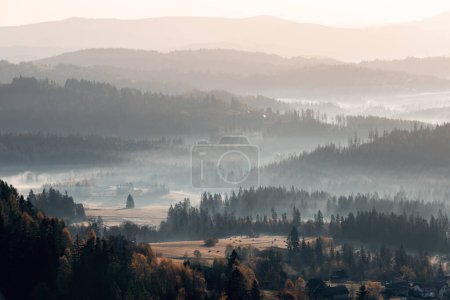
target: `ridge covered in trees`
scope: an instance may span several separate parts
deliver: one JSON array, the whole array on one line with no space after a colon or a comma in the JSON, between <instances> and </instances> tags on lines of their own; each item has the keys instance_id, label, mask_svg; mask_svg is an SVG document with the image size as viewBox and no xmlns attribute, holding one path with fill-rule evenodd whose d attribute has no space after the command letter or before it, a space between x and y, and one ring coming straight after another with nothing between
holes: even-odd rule
<instances>
[{"instance_id":1,"label":"ridge covered in trees","mask_svg":"<svg viewBox=\"0 0 450 300\"><path fill-rule=\"evenodd\" d=\"M388 132L369 131L369 142L364 142L356 135L350 138L346 147L332 143L324 146L320 146L311 152L291 155L287 158L264 166L262 173L263 183L296 185L300 182L314 189L324 189L326 185L329 190L341 193L353 192L352 186L357 182L359 190L368 191L385 190L392 191L400 186L411 192L430 193L421 197L433 200L435 196L441 199L448 197L446 188L450 171L450 124L437 125L435 128L416 126L411 130L395 130ZM419 192L417 189L417 185L420 181L421 188Z\"/></svg>"},{"instance_id":2,"label":"ridge covered in trees","mask_svg":"<svg viewBox=\"0 0 450 300\"><path fill-rule=\"evenodd\" d=\"M450 160L448 155L450 148L450 124L437 125L435 128L415 126L412 130L403 130L395 129L389 133L387 132L369 131L369 141L364 144L358 136L350 137L347 147L340 147L334 144L330 144L325 146L320 146L315 150L309 153L305 153L298 155L293 155L285 161L274 163L268 167L273 169L282 168L297 168L303 163L313 163L321 166L330 164L340 166L348 165L375 168L395 167L416 168L433 168L450 165Z\"/></svg>"},{"instance_id":3,"label":"ridge covered in trees","mask_svg":"<svg viewBox=\"0 0 450 300\"><path fill-rule=\"evenodd\" d=\"M198 207L192 206L188 198L169 208L166 221L162 221L159 228L140 226L127 222L119 226L113 226L102 232L106 235L124 234L129 240L152 242L182 239L207 239L211 237L224 237L236 235L273 234L284 234L294 227L298 228L300 236L323 235L339 239L358 241L369 244L384 244L397 247L402 245L417 251L430 251L444 253L450 249L450 242L446 234L450 229L445 207L442 203L424 203L419 201L375 199L363 195L323 199L324 211L320 210L315 200L308 199L308 192L297 190L298 194L286 193L286 199L282 198L283 194L276 194L284 189L268 188L261 188L271 195L266 198L261 198L261 206L257 204L259 199L255 191L245 190L224 199L220 194L204 194ZM269 207L266 203L270 196L271 204L279 201L285 205ZM346 206L351 203L355 203L355 210L351 210ZM422 209L425 216L420 215ZM337 210L341 207L342 211Z\"/></svg>"},{"instance_id":4,"label":"ridge covered in trees","mask_svg":"<svg viewBox=\"0 0 450 300\"><path fill-rule=\"evenodd\" d=\"M13 78L12 83L0 85L0 96L2 100L2 109L0 113L0 124L4 132L24 132L32 130L57 133L86 135L93 134L110 136L139 137L184 136L238 131L243 132L260 132L266 135L324 136L339 135L345 138L361 127L361 123L366 124L361 128L374 128L381 123L369 118L361 118L357 126L349 128L346 121L333 124L324 121L321 114L310 110L281 113L270 107L261 108L261 104L252 105L259 102L259 98L238 97L224 92L192 93L171 96L158 93L151 93L129 88L118 89L114 85L83 80L68 79L62 87L51 81L25 77ZM395 128L413 127L414 122L397 121L388 123L390 128L380 128L380 130L391 130ZM19 118L22 122L13 122Z\"/></svg>"},{"instance_id":5,"label":"ridge covered in trees","mask_svg":"<svg viewBox=\"0 0 450 300\"><path fill-rule=\"evenodd\" d=\"M136 153L140 151L174 150L183 147L183 141L178 138L176 139L164 138L149 140L139 140L114 137L106 137L95 135L66 135L46 134L39 132L23 132L19 133L0 133L0 165L5 166L29 165L74 164L87 164L120 162L125 160L124 154ZM189 150L184 149L185 153Z\"/></svg>"},{"instance_id":6,"label":"ridge covered in trees","mask_svg":"<svg viewBox=\"0 0 450 300\"><path fill-rule=\"evenodd\" d=\"M255 222L251 217L239 218L212 212L219 199L205 194L200 209L193 208L187 200L176 205L170 210L167 222L162 225L158 232L165 236L184 229L193 232L207 226L208 234L223 232L233 234L233 228L258 232L276 231L287 236L287 249L271 248L259 250L251 246L239 247L227 246L226 257L214 260L212 265L201 263L201 257L195 260L185 259L183 264L157 257L149 245L135 243L136 239L118 232L114 233L114 227L100 229L96 224L74 228L67 228L62 220L47 217L6 183L0 180L0 278L0 292L8 299L146 299L150 298L173 299L261 299L266 289L282 297L305 299L308 293L306 280L319 277L326 278L336 270L344 270L352 281L367 277L382 281L399 275L408 280L418 280L429 283L442 278L443 271L432 266L428 255L422 252L417 255L408 254L406 247L416 248L425 241L419 239L427 236L427 249L419 248L423 251L438 251L449 247L443 239L444 228L448 228L448 220L443 214L428 221L422 217L379 213L373 211L350 214L346 217L332 217L329 223L319 210L314 220L302 221L298 210L293 210L292 218L279 217L274 208L270 217L265 216ZM316 234L368 241L378 241L386 237L385 244L405 242L405 247L399 244L394 252L383 243L379 249L355 248L350 244L345 243L340 247L330 240L322 237L306 241L303 237L310 229ZM390 235L381 237L372 231L376 228Z\"/></svg>"},{"instance_id":7,"label":"ridge covered in trees","mask_svg":"<svg viewBox=\"0 0 450 300\"><path fill-rule=\"evenodd\" d=\"M174 299L179 295L187 299L206 299L206 286L203 273L189 267L175 264L168 260L158 259L149 245L137 244L126 240L120 236L112 236L107 239L99 239L93 230L88 230L74 238L62 220L49 218L35 208L31 202L26 200L11 186L0 180L0 293L7 299L147 299L152 296L161 299Z\"/></svg>"},{"instance_id":8,"label":"ridge covered in trees","mask_svg":"<svg viewBox=\"0 0 450 300\"><path fill-rule=\"evenodd\" d=\"M99 80L123 87L124 86L167 93L181 93L192 90L225 89L236 93L251 94L257 92L269 95L288 97L332 98L345 95L348 100L363 95L384 95L424 91L444 91L449 89L450 85L448 80L425 74L410 74L407 70L383 68L372 68L363 64L347 64L324 58L309 58L295 57L289 59L266 54L229 50L210 50L178 51L171 53L125 49L87 49L81 51L73 52L33 63L11 64L5 61L0 65L0 81L9 81L20 74L43 78L49 78L61 83L68 78L68 74L73 77Z\"/></svg>"},{"instance_id":9,"label":"ridge covered in trees","mask_svg":"<svg viewBox=\"0 0 450 300\"><path fill-rule=\"evenodd\" d=\"M53 188L49 188L48 190L44 189L42 193L36 194L31 190L26 200L32 204L38 209L44 211L48 216L55 217L72 221L82 221L86 217L83 205L80 203L75 203L72 197L68 196L67 193L63 194Z\"/></svg>"}]
</instances>

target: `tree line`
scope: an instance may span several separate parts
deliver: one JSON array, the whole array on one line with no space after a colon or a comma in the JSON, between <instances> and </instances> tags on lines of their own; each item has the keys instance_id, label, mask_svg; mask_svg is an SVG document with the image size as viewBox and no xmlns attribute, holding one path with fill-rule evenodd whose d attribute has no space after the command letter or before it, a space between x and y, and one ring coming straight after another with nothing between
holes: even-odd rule
<instances>
[{"instance_id":1,"label":"tree line","mask_svg":"<svg viewBox=\"0 0 450 300\"><path fill-rule=\"evenodd\" d=\"M114 137L106 137L95 135L81 135L77 134L65 135L47 134L40 132L23 132L19 133L0 133L0 164L3 166L11 165L15 166L19 165L42 164L48 165L55 164L65 164L69 163L78 164L115 163L126 160L125 154L135 153L141 151L150 151L183 149L183 140L179 138L168 138L164 137L157 139L150 140L136 139L130 139ZM183 151L188 152L187 147Z\"/></svg>"},{"instance_id":2,"label":"tree line","mask_svg":"<svg viewBox=\"0 0 450 300\"><path fill-rule=\"evenodd\" d=\"M292 169L298 169L312 163L319 167L326 165L329 168L333 167L369 169L379 170L381 168L387 168L392 171L402 168L405 171L420 170L420 168L433 169L444 166L450 165L450 160L447 154L450 150L449 142L450 138L450 124L443 124L433 128L424 126L416 126L409 130L405 130L395 129L390 132L384 131L382 134L375 131L369 132L370 141L362 144L359 137L351 137L346 147L340 146L332 143L328 145L321 146L309 153L305 153L298 155L293 155L284 161L272 163L268 168L274 171L281 171L290 173Z\"/></svg>"},{"instance_id":3,"label":"tree line","mask_svg":"<svg viewBox=\"0 0 450 300\"><path fill-rule=\"evenodd\" d=\"M421 200L411 200L406 196L404 191L400 191L393 196L379 196L378 193L355 194L336 196L324 191L308 191L294 187L288 188L281 186L267 186L258 188L240 189L224 195L220 194L202 194L199 209L213 215L218 212L228 212L242 217L269 214L273 208L280 216L285 213L290 215L294 207L300 210L303 217L312 219L319 209L328 217L332 214L347 214L351 212L375 210L379 212L393 212L397 214L417 214L428 217L432 215L436 215L441 211L445 211L448 207L442 202L437 201L429 202Z\"/></svg>"},{"instance_id":4,"label":"tree line","mask_svg":"<svg viewBox=\"0 0 450 300\"><path fill-rule=\"evenodd\" d=\"M67 195L67 193L63 194L59 191L52 188L47 189L49 190L44 189L41 193L36 194L31 190L26 200L32 204L38 209L45 212L48 216L55 217L68 220L69 222L78 221L83 221L86 217L84 208L81 203L75 203L73 198Z\"/></svg>"},{"instance_id":5,"label":"tree line","mask_svg":"<svg viewBox=\"0 0 450 300\"><path fill-rule=\"evenodd\" d=\"M282 234L287 231L293 226L297 228L302 236L325 235L340 239L347 239L367 243L379 244L383 243L392 246L404 246L419 251L431 251L444 253L450 249L450 245L447 235L449 228L448 217L439 210L436 216L424 217L419 215L414 211L410 213L404 211L400 213L386 212L379 212L373 208L355 212L351 212L346 215L332 214L327 218L319 208L312 218L303 218L302 209L293 206L290 212L280 212L273 208L266 213L251 215L236 214L231 199L246 193L242 192L223 200L220 195L203 194L199 207L192 206L188 198L169 208L166 220L162 221L159 228L145 226L141 227L130 223L125 223L120 226L115 226L105 230L104 234L109 235L108 231L123 234L130 240L152 242L164 240L189 239L205 239L211 237L223 237L235 235L274 234Z\"/></svg>"},{"instance_id":6,"label":"tree line","mask_svg":"<svg viewBox=\"0 0 450 300\"><path fill-rule=\"evenodd\" d=\"M134 243L119 235L106 238L99 238L91 227L73 237L61 219L47 217L30 202L17 193L17 189L0 180L0 295L8 299L172 299L219 299L221 293L226 291L221 289L218 295L213 293L215 289L207 289L213 274L200 269L193 268L188 264L176 264L169 260L158 259L149 245ZM232 264L226 268L230 278L225 281L225 286L233 286L226 290L241 293L247 293L246 288L241 291L232 285L242 286L242 273L233 271L239 266ZM234 272L234 278L230 275Z\"/></svg>"},{"instance_id":7,"label":"tree line","mask_svg":"<svg viewBox=\"0 0 450 300\"><path fill-rule=\"evenodd\" d=\"M243 132L259 132L272 136L277 135L302 136L338 134L345 137L359 130L361 123L365 123L365 129L380 124L370 119L361 119L358 125L354 127L342 126L326 122L319 112L311 110L279 112L269 107L265 109L251 104L258 101L247 101L241 97L218 92L203 93L199 92L176 95L166 95L159 93L152 93L130 88L118 88L113 85L85 80L69 79L62 86L48 80L38 80L32 77L17 77L9 84L0 84L0 96L3 100L0 115L0 124L3 130L9 132L21 132L33 130L57 133L87 135L91 134L111 136L134 137L187 136L238 131ZM399 126L404 127L402 122L391 122L390 130ZM20 124L14 121L21 118ZM414 125L411 121L409 128Z\"/></svg>"},{"instance_id":8,"label":"tree line","mask_svg":"<svg viewBox=\"0 0 450 300\"><path fill-rule=\"evenodd\" d=\"M324 235L350 232L354 235L357 227L365 234L383 218L391 218L387 222L395 221L397 227L404 228L400 233L408 235L422 226L407 229L408 225L428 223L429 231L421 234L432 234L434 229L444 226L446 218L441 216L430 222L418 218L412 223L400 216L372 213L373 217L366 216L339 218L334 229L318 210L314 220L301 221L297 209L292 212L292 218L281 217L273 210L271 215L254 222L249 218L231 218L223 223L214 218L205 218L210 224L211 233L217 233L236 225L233 220L246 229L258 230L257 224L264 230L273 229L286 236L287 250L274 247L259 251L251 246L238 247L228 246L224 257L215 259L212 265L204 263L201 257L184 259L182 264L157 257L150 245L137 243L133 238L106 228L101 228L101 220L79 228L73 234L61 219L47 217L6 182L0 181L0 270L0 292L8 299L206 299L261 299L265 289L288 299L305 299L307 295L306 280L318 277L326 278L337 269L345 270L350 278L356 280L371 278L380 280L393 278L399 274L409 280L417 280L430 283L443 276L443 268L433 268L427 255L423 252L416 256L410 255L401 244L395 251L383 244L378 250L356 249L351 244L335 245L333 241L325 237L307 240L300 237L308 229ZM188 228L194 230L205 225L198 217L210 215L203 209L194 209L187 200L173 207L166 225L161 226L160 233L166 236L182 229L176 222L184 217Z\"/></svg>"},{"instance_id":9,"label":"tree line","mask_svg":"<svg viewBox=\"0 0 450 300\"><path fill-rule=\"evenodd\" d=\"M402 186L411 193L418 192L429 200L445 199L448 195L445 187L448 183L446 175L450 167L450 160L448 154L450 150L450 123L434 127L416 126L410 130L396 130L380 132L373 130L369 131L369 141L366 142L356 134L349 138L348 145L332 143L319 146L314 151L297 154L293 154L283 160L271 163L261 169L262 185L274 184L297 185L301 183L314 189L324 189L342 193L351 193L356 183L361 191L378 191L383 190L392 192ZM418 185L420 177L420 189Z\"/></svg>"}]
</instances>

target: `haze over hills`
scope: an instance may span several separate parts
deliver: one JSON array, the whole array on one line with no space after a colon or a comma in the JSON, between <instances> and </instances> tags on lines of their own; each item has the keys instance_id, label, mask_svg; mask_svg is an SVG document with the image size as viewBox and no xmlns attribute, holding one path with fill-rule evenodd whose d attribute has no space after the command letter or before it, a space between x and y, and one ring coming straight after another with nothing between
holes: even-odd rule
<instances>
[{"instance_id":1,"label":"haze over hills","mask_svg":"<svg viewBox=\"0 0 450 300\"><path fill-rule=\"evenodd\" d=\"M253 52L224 49L206 49L177 51L166 53L154 51L119 48L105 48L101 49L87 49L66 53L34 61L32 62L37 65L46 65L55 66L59 64L65 64L81 66L110 66L120 68L154 71L167 70L177 70L177 72L193 72L222 73L231 75L266 74L278 73L284 71L319 65L334 65L343 64L342 62L333 59L312 57L297 57L287 58L276 55L259 52Z\"/></svg>"},{"instance_id":2,"label":"haze over hills","mask_svg":"<svg viewBox=\"0 0 450 300\"><path fill-rule=\"evenodd\" d=\"M381 70L387 70L394 71L403 72L420 75L435 76L447 79L450 79L450 57L427 57L423 58L411 57L407 57L409 58L394 60L378 60L361 62L359 65L364 67Z\"/></svg>"},{"instance_id":3,"label":"haze over hills","mask_svg":"<svg viewBox=\"0 0 450 300\"><path fill-rule=\"evenodd\" d=\"M58 21L0 28L0 47L20 46L24 47L53 48L57 47L72 50L88 48L117 48L121 47L162 51L205 48L231 48L239 50L258 51L288 56L318 56L329 57L348 61L402 58L408 56L441 56L450 52L450 14L446 13L420 21L376 27L356 28L336 28L313 24L295 22L267 16L238 19L228 18L186 17L164 17L135 20L95 19L74 18ZM3 55L4 60L11 58Z\"/></svg>"},{"instance_id":4,"label":"haze over hills","mask_svg":"<svg viewBox=\"0 0 450 300\"><path fill-rule=\"evenodd\" d=\"M61 299L306 300L373 300L403 298L418 300L450 300L448 282L450 275L450 1L329 0L261 1L149 0L106 1L2 0L6 9L0 9L0 24L30 24L17 26L0 27L0 299ZM366 27L343 28L317 24L371 24L382 22L404 22ZM35 20L47 21L76 15L90 17L31 24ZM297 22L269 16L235 18L269 13L301 21ZM411 20L445 11L449 12L416 21ZM129 20L100 18L146 18ZM173 16L181 14L207 17Z\"/></svg>"},{"instance_id":5,"label":"haze over hills","mask_svg":"<svg viewBox=\"0 0 450 300\"><path fill-rule=\"evenodd\" d=\"M370 134L368 143L361 143L358 137L350 138L348 146L342 147L332 144L320 147L311 152L298 155L293 155L282 161L269 164L264 171L266 182L289 184L300 182L312 187L351 193L356 184L360 190L392 192L401 187L411 192L421 191L427 193L434 188L435 196L441 193L448 196L448 175L450 171L450 160L448 159L450 131L450 123L438 127L416 126L414 130L395 130L386 135L375 131ZM420 198L426 198L431 195L422 194Z\"/></svg>"},{"instance_id":6,"label":"haze over hills","mask_svg":"<svg viewBox=\"0 0 450 300\"><path fill-rule=\"evenodd\" d=\"M355 64L347 64L331 59L297 57L285 58L276 55L230 50L196 50L162 53L151 51L124 49L88 49L67 53L33 62L14 65L6 62L1 63L0 74L0 82L8 83L16 76L31 76L43 79L47 78L62 84L68 79L74 78L108 82L117 86L138 88L147 91L175 94L195 90L226 90L234 93L255 95L260 94L274 97L323 98L343 99L343 101L359 101L361 97L413 93L444 91L450 90L450 81L433 76L409 74L404 72L368 68Z\"/></svg>"},{"instance_id":7,"label":"haze over hills","mask_svg":"<svg viewBox=\"0 0 450 300\"><path fill-rule=\"evenodd\" d=\"M46 80L39 81L34 78L20 77L8 84L0 85L1 108L0 113L0 125L5 132L28 132L32 130L62 134L94 134L110 136L155 138L163 136L188 137L193 136L197 137L226 132L259 132L267 136L317 136L333 134L345 137L358 131L366 134L370 129L389 130L396 128L412 128L414 122L377 118L351 117L332 124L312 110L297 112L290 111L284 114L276 112L278 103L274 99L259 97L243 97L224 92L195 92L174 96L170 96L159 93L143 93L138 90L127 88L118 89L112 85L72 79L66 81L63 87ZM13 122L19 118L22 122Z\"/></svg>"},{"instance_id":8,"label":"haze over hills","mask_svg":"<svg viewBox=\"0 0 450 300\"><path fill-rule=\"evenodd\" d=\"M65 64L81 66L112 66L120 68L147 70L160 70L175 69L181 72L191 72L224 73L236 75L259 74L270 74L307 67L322 65L350 65L373 69L400 72L418 75L433 76L445 79L450 79L450 57L443 56L429 57L408 57L403 59L363 61L357 64L348 63L330 58L310 57L299 56L288 58L272 54L268 54L261 52L252 52L227 49L212 49L184 50L165 53L148 50L137 50L121 48L104 48L100 49L86 49L72 52L68 52L33 61L34 64L55 66L59 64Z\"/></svg>"}]
</instances>

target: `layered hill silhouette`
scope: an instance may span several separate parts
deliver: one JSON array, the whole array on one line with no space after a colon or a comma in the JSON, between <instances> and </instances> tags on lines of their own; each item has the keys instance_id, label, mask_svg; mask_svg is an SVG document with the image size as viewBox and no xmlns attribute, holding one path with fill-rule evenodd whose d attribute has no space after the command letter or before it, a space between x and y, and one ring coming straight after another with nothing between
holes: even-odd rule
<instances>
[{"instance_id":1,"label":"layered hill silhouette","mask_svg":"<svg viewBox=\"0 0 450 300\"><path fill-rule=\"evenodd\" d=\"M229 18L183 17L164 17L135 20L95 19L74 18L58 21L0 28L0 47L29 47L41 49L61 48L67 51L88 48L118 48L122 47L162 51L207 48L230 48L239 50L267 52L285 56L311 56L331 57L347 61L403 58L407 56L440 56L450 53L450 12L419 21L375 27L353 28L338 28L306 23L300 23L267 16L237 19Z\"/></svg>"},{"instance_id":2,"label":"layered hill silhouette","mask_svg":"<svg viewBox=\"0 0 450 300\"><path fill-rule=\"evenodd\" d=\"M351 138L348 145L344 147L333 144L322 146L311 152L292 156L284 160L270 164L264 170L264 179L268 182L282 182L286 184L295 184L299 182L316 187L325 187L329 190L341 190L353 193L352 187L357 186L362 191L386 190L391 191L403 187L415 192L419 185L423 192L430 186L441 186L444 193L449 184L448 177L450 173L450 160L448 156L450 149L450 123L438 126L433 127L417 125L413 130L395 130L389 133L383 133L374 131L369 134L369 141L363 144L358 136Z\"/></svg>"},{"instance_id":3,"label":"layered hill silhouette","mask_svg":"<svg viewBox=\"0 0 450 300\"><path fill-rule=\"evenodd\" d=\"M446 91L450 89L450 81L436 76L408 73L381 67L344 63L333 59L297 57L289 58L261 53L232 50L195 50L164 53L152 51L125 49L87 49L67 53L35 61L32 63L12 64L2 61L0 71L0 81L6 83L19 76L30 76L44 79L47 78L63 85L67 79L74 78L108 82L120 87L132 87L148 91L168 93L182 93L193 90L224 90L241 94L259 94L276 97L298 97L319 98L329 97L333 98L346 97L346 101L353 98L358 99L362 96L370 96L424 92Z\"/></svg>"},{"instance_id":4,"label":"layered hill silhouette","mask_svg":"<svg viewBox=\"0 0 450 300\"><path fill-rule=\"evenodd\" d=\"M223 92L195 92L173 96L156 93L150 93L128 88L119 89L109 84L73 79L67 80L63 86L49 81L26 77L18 77L8 84L0 84L1 109L0 114L0 125L4 132L28 132L32 131L49 132L66 135L70 134L97 135L133 138L186 137L196 137L227 132L259 132L267 136L339 136L346 137L356 131L368 132L369 128L376 128L388 130L395 128L412 128L413 122L378 118L350 117L338 124L325 123L313 110L284 113L277 113L272 105L279 105L275 100L268 98L239 96ZM117 145L120 141L105 140L102 147L93 147L93 152L107 147L108 143L115 143L118 151L126 151ZM145 145L136 145L137 149L145 148ZM69 143L74 145L78 143L76 139ZM20 139L15 139L17 144L21 144ZM14 139L7 144L14 144Z\"/></svg>"},{"instance_id":5,"label":"layered hill silhouette","mask_svg":"<svg viewBox=\"0 0 450 300\"><path fill-rule=\"evenodd\" d=\"M387 70L391 71L404 72L412 74L432 76L440 77L441 78L450 79L450 57L431 57L421 58L413 57L409 57L404 59L390 60L378 60L362 62L359 65L364 67L381 70Z\"/></svg>"},{"instance_id":6,"label":"layered hill silhouette","mask_svg":"<svg viewBox=\"0 0 450 300\"><path fill-rule=\"evenodd\" d=\"M259 52L240 51L227 49L207 49L176 51L167 53L155 51L127 49L128 48L103 48L101 49L86 49L78 51L65 53L34 61L32 62L37 65L44 65L55 66L61 64L65 64L81 66L110 66L120 68L153 71L171 70L179 72L204 72L212 74L220 73L234 75L272 74L295 69L320 65L339 65L344 64L340 61L326 58L310 57L300 57L286 58L281 56Z\"/></svg>"},{"instance_id":7,"label":"layered hill silhouette","mask_svg":"<svg viewBox=\"0 0 450 300\"><path fill-rule=\"evenodd\" d=\"M136 50L121 48L88 49L72 52L68 52L33 61L34 64L55 66L59 64L67 64L81 66L112 66L120 68L128 68L144 70L158 70L171 69L183 72L196 72L223 73L239 75L258 74L270 74L293 70L300 68L323 65L332 66L340 65L357 66L377 70L392 71L418 75L433 76L445 79L450 79L450 56L423 57L409 57L402 59L365 61L355 64L328 58L298 56L290 58L259 52L252 52L223 49L206 49L177 51L166 53L154 51Z\"/></svg>"}]
</instances>

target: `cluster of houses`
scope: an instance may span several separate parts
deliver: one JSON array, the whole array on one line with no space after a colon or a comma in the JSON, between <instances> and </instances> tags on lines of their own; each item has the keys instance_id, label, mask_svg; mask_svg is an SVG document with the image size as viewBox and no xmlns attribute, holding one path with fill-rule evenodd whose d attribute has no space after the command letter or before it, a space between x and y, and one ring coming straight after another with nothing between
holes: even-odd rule
<instances>
[{"instance_id":1,"label":"cluster of houses","mask_svg":"<svg viewBox=\"0 0 450 300\"><path fill-rule=\"evenodd\" d=\"M449 289L450 281L450 277L446 277L437 281L433 284L418 283L414 283L406 281L398 281L385 284L385 288L383 292L384 298L397 298L420 299L437 299L441 300L450 299Z\"/></svg>"},{"instance_id":2,"label":"cluster of houses","mask_svg":"<svg viewBox=\"0 0 450 300\"><path fill-rule=\"evenodd\" d=\"M306 288L309 299L319 300L324 299L345 300L349 300L349 291L345 285L339 285L333 286L327 285L322 279L317 278L307 281Z\"/></svg>"},{"instance_id":3,"label":"cluster of houses","mask_svg":"<svg viewBox=\"0 0 450 300\"><path fill-rule=\"evenodd\" d=\"M398 281L385 283L380 295L385 299L397 299L420 300L445 300L450 299L450 276L446 276L432 284L417 283L401 280ZM320 300L346 300L350 299L350 293L347 287L349 283L347 274L342 270L337 270L330 277L330 284L325 283L324 281L318 278L312 279L307 282L306 287L309 299Z\"/></svg>"}]
</instances>

